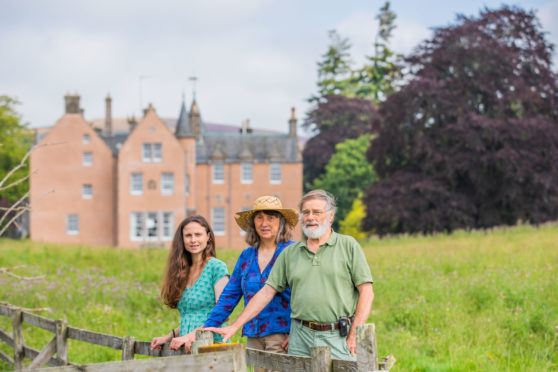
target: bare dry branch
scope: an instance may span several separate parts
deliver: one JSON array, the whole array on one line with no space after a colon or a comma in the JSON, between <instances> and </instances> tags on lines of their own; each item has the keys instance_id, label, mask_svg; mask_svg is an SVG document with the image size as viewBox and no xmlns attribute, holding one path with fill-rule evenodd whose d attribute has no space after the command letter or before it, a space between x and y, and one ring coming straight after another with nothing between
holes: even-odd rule
<instances>
[{"instance_id":1,"label":"bare dry branch","mask_svg":"<svg viewBox=\"0 0 558 372\"><path fill-rule=\"evenodd\" d=\"M20 280L35 280L44 278L47 275L43 275L34 277L29 277L21 276L11 273L10 271L18 268L25 267L24 265L19 265L21 266L10 267L4 268L6 267L0 267L0 273L13 277Z\"/></svg>"},{"instance_id":2,"label":"bare dry branch","mask_svg":"<svg viewBox=\"0 0 558 372\"><path fill-rule=\"evenodd\" d=\"M25 194L9 208L7 210L2 216L0 219L0 226L1 226L4 220L9 214L9 213L17 208L19 204L20 204L28 197L30 192L29 191Z\"/></svg>"},{"instance_id":3,"label":"bare dry branch","mask_svg":"<svg viewBox=\"0 0 558 372\"><path fill-rule=\"evenodd\" d=\"M52 312L51 308L46 307L44 308L21 308L22 311L31 312L38 312L45 311L49 313L53 313ZM0 301L0 305L10 306L14 306L9 303L4 301Z\"/></svg>"},{"instance_id":4,"label":"bare dry branch","mask_svg":"<svg viewBox=\"0 0 558 372\"><path fill-rule=\"evenodd\" d=\"M0 187L0 191L3 191L12 187L13 187L29 178L31 174L29 174L25 176L16 181L15 181L8 185L3 187ZM36 170L35 172L32 173L36 173Z\"/></svg>"},{"instance_id":5,"label":"bare dry branch","mask_svg":"<svg viewBox=\"0 0 558 372\"><path fill-rule=\"evenodd\" d=\"M26 211L24 210L22 210L18 212L0 231L0 236L4 235L3 234L14 221L21 215ZM52 189L46 192L37 199L34 202L34 203L38 201L47 195L55 191ZM27 206L30 208L33 203L31 203Z\"/></svg>"},{"instance_id":6,"label":"bare dry branch","mask_svg":"<svg viewBox=\"0 0 558 372\"><path fill-rule=\"evenodd\" d=\"M62 144L66 142L64 141L65 142L47 143L33 146L24 156L18 165L16 166L11 170L6 175L0 182L0 189L3 185L12 174L24 166L27 159L30 156L31 152L40 147L45 147L49 146Z\"/></svg>"}]
</instances>

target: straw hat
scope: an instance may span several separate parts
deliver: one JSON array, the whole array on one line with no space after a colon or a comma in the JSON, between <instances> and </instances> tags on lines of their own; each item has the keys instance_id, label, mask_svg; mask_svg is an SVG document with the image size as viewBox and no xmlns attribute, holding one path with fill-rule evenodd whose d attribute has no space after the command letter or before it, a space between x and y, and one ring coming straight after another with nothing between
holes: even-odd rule
<instances>
[{"instance_id":1,"label":"straw hat","mask_svg":"<svg viewBox=\"0 0 558 372\"><path fill-rule=\"evenodd\" d=\"M298 219L298 214L296 210L292 209L284 209L280 200L274 196L263 196L256 199L253 205L253 209L236 213L235 219L237 223L242 230L246 230L250 224L253 215L261 211L277 211L283 216L288 224L292 227L296 226Z\"/></svg>"}]
</instances>

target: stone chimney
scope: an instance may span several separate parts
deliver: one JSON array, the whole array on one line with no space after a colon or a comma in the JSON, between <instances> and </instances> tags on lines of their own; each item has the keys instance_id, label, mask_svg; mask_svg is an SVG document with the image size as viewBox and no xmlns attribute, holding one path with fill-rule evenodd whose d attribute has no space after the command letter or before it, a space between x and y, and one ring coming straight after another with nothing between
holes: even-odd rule
<instances>
[{"instance_id":1,"label":"stone chimney","mask_svg":"<svg viewBox=\"0 0 558 372\"><path fill-rule=\"evenodd\" d=\"M130 133L134 130L137 125L138 124L136 119L135 116L130 116L132 117L127 118L127 121L130 129Z\"/></svg>"},{"instance_id":2,"label":"stone chimney","mask_svg":"<svg viewBox=\"0 0 558 372\"><path fill-rule=\"evenodd\" d=\"M105 100L106 104L105 127L105 135L110 136L112 135L112 100L109 93L107 96Z\"/></svg>"},{"instance_id":3,"label":"stone chimney","mask_svg":"<svg viewBox=\"0 0 558 372\"><path fill-rule=\"evenodd\" d=\"M289 121L289 136L292 138L297 138L297 128L296 123L297 125L297 120L295 116L295 107L292 107L291 110L291 117Z\"/></svg>"},{"instance_id":4,"label":"stone chimney","mask_svg":"<svg viewBox=\"0 0 558 372\"><path fill-rule=\"evenodd\" d=\"M250 119L246 119L246 133L252 133L253 130L252 129L250 126Z\"/></svg>"},{"instance_id":5,"label":"stone chimney","mask_svg":"<svg viewBox=\"0 0 558 372\"><path fill-rule=\"evenodd\" d=\"M80 108L80 97L76 92L73 96L69 93L67 93L65 97L65 113L68 114L82 114L82 110Z\"/></svg>"}]
</instances>

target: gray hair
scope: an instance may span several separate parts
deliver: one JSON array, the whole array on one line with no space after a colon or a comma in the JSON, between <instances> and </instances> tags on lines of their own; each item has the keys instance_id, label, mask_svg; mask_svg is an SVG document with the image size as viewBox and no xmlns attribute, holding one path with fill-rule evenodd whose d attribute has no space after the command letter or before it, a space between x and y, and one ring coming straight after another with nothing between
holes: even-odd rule
<instances>
[{"instance_id":1,"label":"gray hair","mask_svg":"<svg viewBox=\"0 0 558 372\"><path fill-rule=\"evenodd\" d=\"M309 192L304 195L301 200L299 204L299 211L302 211L302 207L304 203L308 200L313 199L320 199L326 201L327 210L330 211L336 212L336 206L335 197L330 193L324 190L317 189Z\"/></svg>"}]
</instances>

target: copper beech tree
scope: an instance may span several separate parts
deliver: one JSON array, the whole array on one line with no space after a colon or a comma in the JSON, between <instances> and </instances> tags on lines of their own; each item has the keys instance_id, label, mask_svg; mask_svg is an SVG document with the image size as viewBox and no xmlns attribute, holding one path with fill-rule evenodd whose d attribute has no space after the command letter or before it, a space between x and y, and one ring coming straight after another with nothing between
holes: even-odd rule
<instances>
[{"instance_id":1,"label":"copper beech tree","mask_svg":"<svg viewBox=\"0 0 558 372\"><path fill-rule=\"evenodd\" d=\"M504 7L498 10L485 9L478 17L458 16L456 24L435 30L432 39L423 42L407 60L410 75L409 82L382 104L377 124L378 136L369 148L368 157L382 181L368 187L364 198L367 214L362 227L380 233L451 231L458 228L483 228L498 225L515 224L520 221L540 223L558 218L558 79L551 62L553 46L548 43L534 12L512 7Z\"/></svg>"}]
</instances>

